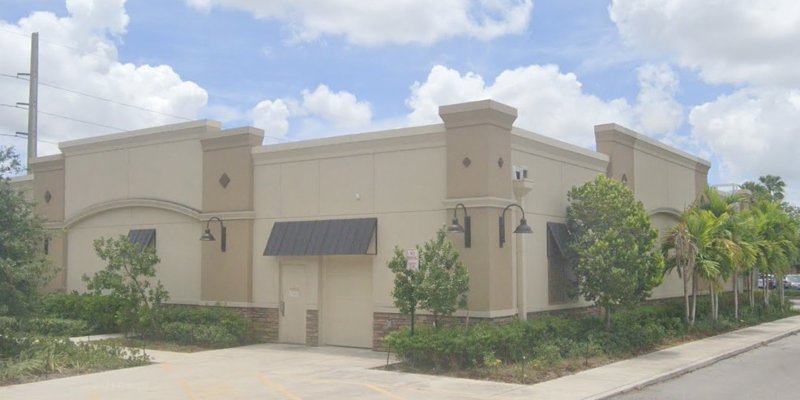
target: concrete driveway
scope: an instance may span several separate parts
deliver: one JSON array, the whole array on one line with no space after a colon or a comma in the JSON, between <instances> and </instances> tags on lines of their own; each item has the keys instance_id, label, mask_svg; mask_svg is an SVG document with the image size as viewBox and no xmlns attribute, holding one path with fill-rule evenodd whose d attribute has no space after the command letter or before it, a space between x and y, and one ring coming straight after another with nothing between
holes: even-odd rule
<instances>
[{"instance_id":1,"label":"concrete driveway","mask_svg":"<svg viewBox=\"0 0 800 400\"><path fill-rule=\"evenodd\" d=\"M554 399L558 400L603 399L670 379L779 340L800 332L800 316L794 316L688 343L529 386L376 370L372 368L386 364L386 354L363 349L266 344L189 354L150 351L157 363L147 366L0 388L0 399L191 399L393 399Z\"/></svg>"},{"instance_id":2,"label":"concrete driveway","mask_svg":"<svg viewBox=\"0 0 800 400\"><path fill-rule=\"evenodd\" d=\"M0 399L183 399L419 399L452 399L523 398L526 386L413 374L404 374L370 369L386 364L386 353L379 353L368 350L332 347L311 347L276 344L257 345L189 354L149 351L157 363L152 365L6 387L0 388Z\"/></svg>"}]
</instances>

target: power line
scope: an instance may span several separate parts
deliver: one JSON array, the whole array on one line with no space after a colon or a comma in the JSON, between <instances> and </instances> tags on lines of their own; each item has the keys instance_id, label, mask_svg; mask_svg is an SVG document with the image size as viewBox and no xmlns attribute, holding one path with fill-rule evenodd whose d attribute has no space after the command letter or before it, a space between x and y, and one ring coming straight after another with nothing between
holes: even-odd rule
<instances>
[{"instance_id":1,"label":"power line","mask_svg":"<svg viewBox=\"0 0 800 400\"><path fill-rule=\"evenodd\" d=\"M119 105L157 114L177 119L188 121L193 121L194 119L178 115L166 113L151 109L106 98L88 93L75 90L63 87L51 83L39 81L39 84L44 86L95 99ZM0 73L0 76L28 81L26 78L4 73Z\"/></svg>"},{"instance_id":2,"label":"power line","mask_svg":"<svg viewBox=\"0 0 800 400\"><path fill-rule=\"evenodd\" d=\"M124 129L112 126L79 119L75 118L54 113L47 112L40 109L38 113L50 116L64 119L95 126L113 129L119 131L127 131ZM4 104L0 103L0 106L11 108L16 108L24 110L26 109L16 105Z\"/></svg>"},{"instance_id":3,"label":"power line","mask_svg":"<svg viewBox=\"0 0 800 400\"><path fill-rule=\"evenodd\" d=\"M0 136L4 136L11 137L19 139L27 140L26 138L17 134L14 134L0 133ZM38 141L50 144L56 145L59 143L52 141L46 140L39 138L37 138Z\"/></svg>"},{"instance_id":4,"label":"power line","mask_svg":"<svg viewBox=\"0 0 800 400\"><path fill-rule=\"evenodd\" d=\"M73 50L80 52L84 50L72 46L57 42L48 40L40 40L41 42ZM12 30L0 28L0 32L1 31L19 36L27 38L30 38L31 34L29 33L25 33L17 32Z\"/></svg>"},{"instance_id":5,"label":"power line","mask_svg":"<svg viewBox=\"0 0 800 400\"><path fill-rule=\"evenodd\" d=\"M113 129L121 132L127 130L109 125L102 124L70 117L53 113L50 113L42 110L38 110L39 113L54 117L60 118L77 122L91 125Z\"/></svg>"}]
</instances>

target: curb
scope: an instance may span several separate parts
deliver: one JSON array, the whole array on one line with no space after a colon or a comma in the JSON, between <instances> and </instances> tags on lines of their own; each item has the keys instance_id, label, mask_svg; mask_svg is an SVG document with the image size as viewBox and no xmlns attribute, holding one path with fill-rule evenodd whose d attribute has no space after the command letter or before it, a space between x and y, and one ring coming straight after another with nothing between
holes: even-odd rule
<instances>
[{"instance_id":1,"label":"curb","mask_svg":"<svg viewBox=\"0 0 800 400\"><path fill-rule=\"evenodd\" d=\"M642 389L646 387L666 381L709 366L721 361L769 344L787 337L793 335L800 333L800 327L798 327L787 331L776 334L752 344L725 352L687 365L634 383L627 384L605 392L587 397L584 400L601 400Z\"/></svg>"}]
</instances>

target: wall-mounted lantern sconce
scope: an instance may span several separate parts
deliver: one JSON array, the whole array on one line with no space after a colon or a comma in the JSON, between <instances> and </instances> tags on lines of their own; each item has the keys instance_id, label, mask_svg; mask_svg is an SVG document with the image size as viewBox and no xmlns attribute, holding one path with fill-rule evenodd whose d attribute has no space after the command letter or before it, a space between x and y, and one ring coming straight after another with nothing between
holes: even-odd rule
<instances>
[{"instance_id":1,"label":"wall-mounted lantern sconce","mask_svg":"<svg viewBox=\"0 0 800 400\"><path fill-rule=\"evenodd\" d=\"M471 219L468 215L466 206L462 203L458 203L454 209L453 219L451 225L449 225L447 231L450 233L464 233L464 248L471 248ZM460 225L457 215L457 211L459 206L463 208L464 212L464 226Z\"/></svg>"},{"instance_id":2,"label":"wall-mounted lantern sconce","mask_svg":"<svg viewBox=\"0 0 800 400\"><path fill-rule=\"evenodd\" d=\"M515 203L512 203L504 208L502 213L499 219L499 242L501 249L505 242L505 214L508 209L512 207L518 207L522 213L522 217L519 224L516 228L513 233L520 234L529 234L533 233L532 229L527 223L524 210L521 206Z\"/></svg>"},{"instance_id":3,"label":"wall-mounted lantern sconce","mask_svg":"<svg viewBox=\"0 0 800 400\"><path fill-rule=\"evenodd\" d=\"M207 222L205 231L199 240L204 241L216 241L215 237L211 234L209 224L214 220L218 221L221 227L221 251L224 252L226 251L226 228L223 223L221 219L217 217L211 217Z\"/></svg>"}]
</instances>

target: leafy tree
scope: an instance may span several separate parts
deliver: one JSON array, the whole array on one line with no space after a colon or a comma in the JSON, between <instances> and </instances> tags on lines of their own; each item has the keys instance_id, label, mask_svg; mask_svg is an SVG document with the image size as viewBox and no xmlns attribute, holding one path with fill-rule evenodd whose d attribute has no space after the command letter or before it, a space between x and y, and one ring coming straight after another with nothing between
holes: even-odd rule
<instances>
[{"instance_id":1,"label":"leafy tree","mask_svg":"<svg viewBox=\"0 0 800 400\"><path fill-rule=\"evenodd\" d=\"M104 269L96 273L91 277L85 275L81 278L87 283L87 289L95 295L107 295L127 304L117 317L120 326L127 330L132 330L143 333L147 330L157 330L158 326L156 318L161 303L169 298L169 294L164 288L160 281L154 280L156 276L155 265L161 261L153 248L147 247L143 249L138 245L131 242L127 237L120 235L118 239L108 238L101 238L94 241L94 247L97 255L108 264Z\"/></svg>"},{"instance_id":2,"label":"leafy tree","mask_svg":"<svg viewBox=\"0 0 800 400\"><path fill-rule=\"evenodd\" d=\"M416 314L422 295L421 287L424 276L421 264L419 269L413 270L407 268L407 259L403 250L396 246L394 250L394 255L388 264L388 266L395 276L394 281L394 287L392 291L395 306L399 309L402 314L410 315L411 325L411 335L414 335Z\"/></svg>"},{"instance_id":3,"label":"leafy tree","mask_svg":"<svg viewBox=\"0 0 800 400\"><path fill-rule=\"evenodd\" d=\"M457 309L466 307L469 287L469 277L466 269L459 259L458 253L453 249L452 244L447 238L443 228L437 232L437 236L420 247L416 247L419 253L419 265L417 270L411 270L407 268L407 258L401 249L395 247L394 256L387 265L395 275L393 292L394 303L401 313L411 316L411 334L414 335L416 311L421 308L430 311L434 317L434 326L439 327L439 317L452 315Z\"/></svg>"},{"instance_id":4,"label":"leafy tree","mask_svg":"<svg viewBox=\"0 0 800 400\"><path fill-rule=\"evenodd\" d=\"M48 236L42 226L43 220L34 213L34 204L25 199L24 194L11 186L9 176L21 170L19 159L12 148L0 147L0 315L6 314L17 315L24 314L34 302L38 289L51 280L55 271L53 266L38 251Z\"/></svg>"},{"instance_id":5,"label":"leafy tree","mask_svg":"<svg viewBox=\"0 0 800 400\"><path fill-rule=\"evenodd\" d=\"M653 288L661 282L664 266L662 254L655 249L658 232L651 227L649 218L641 202L635 200L630 189L618 182L602 175L578 188L573 187L568 194L570 203L567 210L568 226L571 236L571 248L577 258L575 273L579 280L579 292L586 299L603 308L606 316L605 327L610 330L612 308L616 306L631 305L642 301L650 295Z\"/></svg>"},{"instance_id":6,"label":"leafy tree","mask_svg":"<svg viewBox=\"0 0 800 400\"><path fill-rule=\"evenodd\" d=\"M452 243L447 239L444 227L437 232L436 238L424 244L420 252L420 264L425 266L425 275L422 281L420 305L425 309L430 311L434 317L434 325L439 328L439 316L450 316L458 309L467 307L467 293L469 289L469 276L467 270L459 258L458 254L453 248Z\"/></svg>"}]
</instances>

